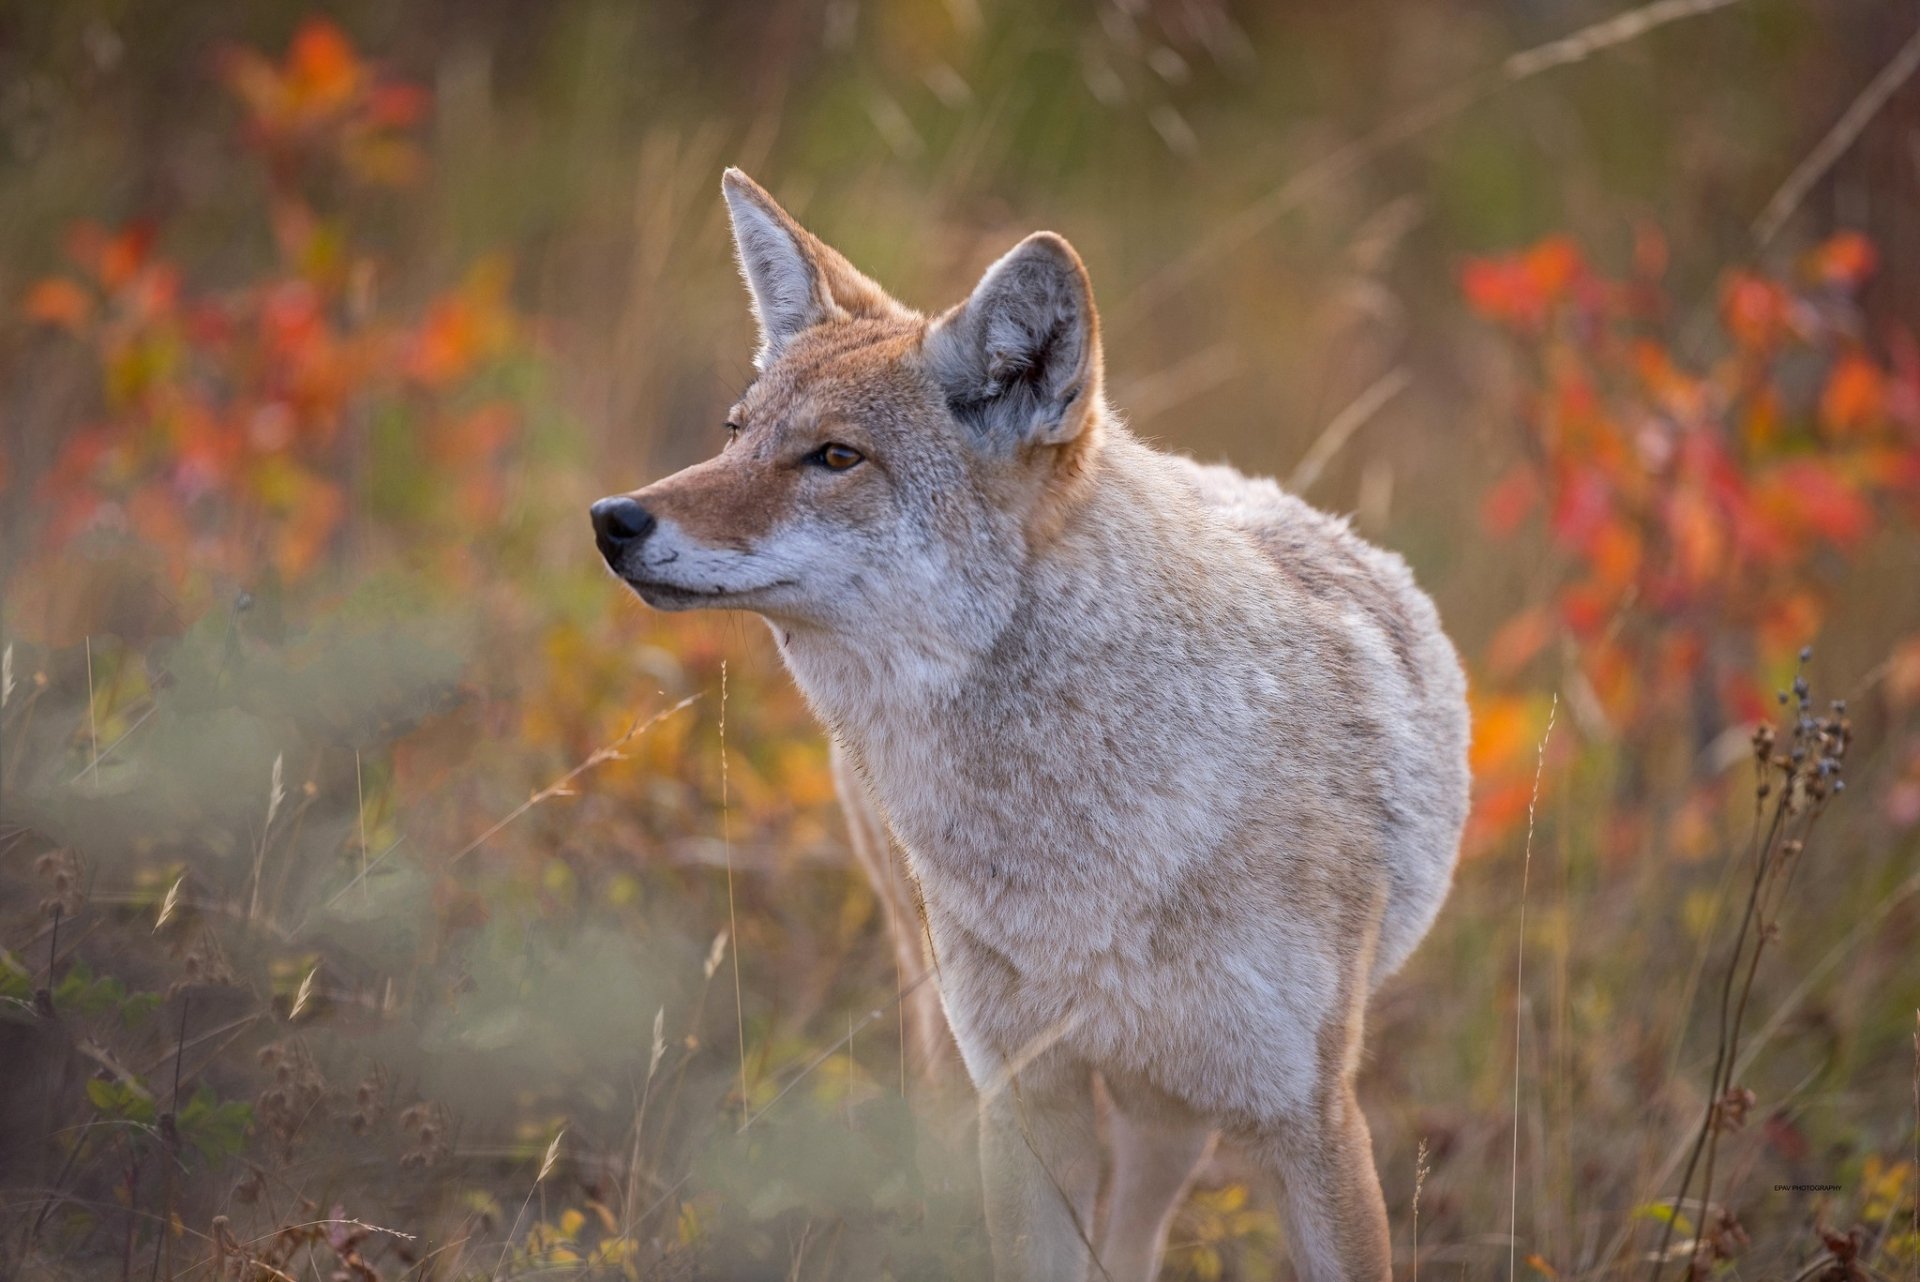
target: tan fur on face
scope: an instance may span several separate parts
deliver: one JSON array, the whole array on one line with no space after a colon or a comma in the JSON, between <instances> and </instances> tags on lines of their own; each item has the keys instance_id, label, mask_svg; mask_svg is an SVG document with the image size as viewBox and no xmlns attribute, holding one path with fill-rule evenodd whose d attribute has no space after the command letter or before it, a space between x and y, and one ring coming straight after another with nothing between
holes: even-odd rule
<instances>
[{"instance_id":1,"label":"tan fur on face","mask_svg":"<svg viewBox=\"0 0 1920 1282\"><path fill-rule=\"evenodd\" d=\"M796 339L784 359L747 389L734 416L741 430L720 454L633 494L656 517L675 521L693 537L713 545L749 550L792 515L796 498L810 479L802 458L830 442L848 445L868 456L862 467L883 466L900 433L888 430L926 407L918 381L901 376L901 360L916 347L922 325L916 319L843 321L820 327ZM859 518L869 478L850 473L839 479L824 508L852 521Z\"/></svg>"},{"instance_id":2,"label":"tan fur on face","mask_svg":"<svg viewBox=\"0 0 1920 1282\"><path fill-rule=\"evenodd\" d=\"M723 456L635 493L639 501L658 517L673 520L695 538L711 545L750 550L788 511L798 477L796 470L765 460L729 459Z\"/></svg>"}]
</instances>

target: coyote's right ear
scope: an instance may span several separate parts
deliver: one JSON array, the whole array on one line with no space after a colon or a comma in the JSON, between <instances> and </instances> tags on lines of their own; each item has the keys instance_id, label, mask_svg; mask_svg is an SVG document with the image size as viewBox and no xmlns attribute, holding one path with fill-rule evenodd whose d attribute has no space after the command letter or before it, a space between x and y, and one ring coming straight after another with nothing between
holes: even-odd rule
<instances>
[{"instance_id":1,"label":"coyote's right ear","mask_svg":"<svg viewBox=\"0 0 1920 1282\"><path fill-rule=\"evenodd\" d=\"M828 319L892 314L904 310L885 291L851 266L841 255L801 227L767 192L736 167L727 169L723 178L723 192L729 211L740 269L748 287L760 333L760 347L755 358L755 368L765 371L795 335Z\"/></svg>"},{"instance_id":2,"label":"coyote's right ear","mask_svg":"<svg viewBox=\"0 0 1920 1282\"><path fill-rule=\"evenodd\" d=\"M925 350L954 413L993 448L1011 449L1026 445L1061 445L1076 439L1092 421L1102 398L1102 359L1098 321L1087 271L1069 243L1055 233L1039 232L1028 237L988 269L967 301L939 320L927 338Z\"/></svg>"}]
</instances>

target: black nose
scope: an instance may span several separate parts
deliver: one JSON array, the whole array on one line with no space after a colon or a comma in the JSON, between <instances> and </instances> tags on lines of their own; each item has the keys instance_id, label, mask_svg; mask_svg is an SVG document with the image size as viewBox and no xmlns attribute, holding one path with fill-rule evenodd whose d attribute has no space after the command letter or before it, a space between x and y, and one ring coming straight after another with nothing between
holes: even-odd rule
<instances>
[{"instance_id":1,"label":"black nose","mask_svg":"<svg viewBox=\"0 0 1920 1282\"><path fill-rule=\"evenodd\" d=\"M626 496L602 498L591 506L590 512L597 545L602 554L615 569L619 569L618 560L623 554L643 542L656 526L655 518L633 498Z\"/></svg>"}]
</instances>

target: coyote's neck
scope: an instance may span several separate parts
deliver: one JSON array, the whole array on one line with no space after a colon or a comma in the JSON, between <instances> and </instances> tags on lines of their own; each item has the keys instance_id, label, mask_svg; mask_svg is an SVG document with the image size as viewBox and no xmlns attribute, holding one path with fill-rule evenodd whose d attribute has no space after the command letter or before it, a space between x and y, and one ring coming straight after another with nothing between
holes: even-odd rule
<instances>
[{"instance_id":1,"label":"coyote's neck","mask_svg":"<svg viewBox=\"0 0 1920 1282\"><path fill-rule=\"evenodd\" d=\"M1245 745L1273 740L1247 682L1256 679L1230 602L1208 604L1195 597L1203 565L1231 562L1234 548L1210 544L1204 531L1179 518L1178 491L1158 493L1151 465L1089 487L1086 504L1020 572L1015 590L994 615L948 628L906 628L905 621L881 620L860 637L795 630L779 633L787 663L817 714L849 750L922 874L1019 878L1021 869L1062 890L1092 876L1090 861L1145 858L1161 866L1208 850L1248 782ZM1183 684L1163 680L1165 655L1183 656L1197 677ZM1120 787L1125 777L1150 778L1150 790Z\"/></svg>"}]
</instances>

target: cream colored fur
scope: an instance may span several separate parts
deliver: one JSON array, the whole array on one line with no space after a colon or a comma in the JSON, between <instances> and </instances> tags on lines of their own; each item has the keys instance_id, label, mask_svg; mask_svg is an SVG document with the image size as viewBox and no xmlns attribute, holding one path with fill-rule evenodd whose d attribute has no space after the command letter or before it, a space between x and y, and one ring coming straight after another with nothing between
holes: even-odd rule
<instances>
[{"instance_id":1,"label":"cream colored fur","mask_svg":"<svg viewBox=\"0 0 1920 1282\"><path fill-rule=\"evenodd\" d=\"M1389 1277L1387 1221L1354 1083L1368 994L1414 950L1447 895L1467 805L1465 681L1435 611L1402 562L1268 482L1158 451L1129 433L1104 403L1097 316L1081 262L1058 236L1034 236L992 267L968 302L932 320L895 303L734 170L724 184L762 331L762 373L733 412L739 434L718 457L631 495L655 520L644 540L607 551L611 565L654 605L748 608L766 617L800 688L830 732L855 848L883 898L903 971L919 974L930 934L942 1006L981 1101L986 1214L1001 1279L1153 1278L1172 1210L1211 1135L1222 1131L1280 1180L1295 1269L1306 1279ZM1105 1226L1096 1226L1095 1073L1111 1095L1113 1168ZM923 1008L916 1022L923 1058L939 1055L938 1017ZM859 452L845 471L821 462L827 443Z\"/></svg>"}]
</instances>

